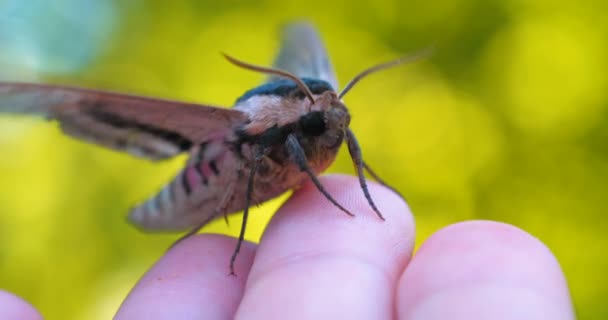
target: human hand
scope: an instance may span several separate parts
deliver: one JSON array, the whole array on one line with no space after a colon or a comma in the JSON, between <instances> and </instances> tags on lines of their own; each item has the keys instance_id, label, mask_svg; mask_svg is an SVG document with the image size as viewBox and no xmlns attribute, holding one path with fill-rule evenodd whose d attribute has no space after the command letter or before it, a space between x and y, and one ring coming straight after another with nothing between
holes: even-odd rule
<instances>
[{"instance_id":1,"label":"human hand","mask_svg":"<svg viewBox=\"0 0 608 320\"><path fill-rule=\"evenodd\" d=\"M358 216L351 218L332 205L309 183L294 193L273 218L259 244L244 243L236 263L236 277L229 275L228 263L236 242L233 238L219 235L201 234L185 240L172 249L140 280L119 309L116 319L417 319L574 319L568 288L558 263L549 250L537 239L510 225L485 221L470 221L449 226L439 231L426 240L413 257L414 237L414 219L403 201L391 191L375 184L369 185L372 195L387 220L382 222L369 207L356 180L346 176L327 176L320 178L328 191L341 203Z\"/></svg>"}]
</instances>

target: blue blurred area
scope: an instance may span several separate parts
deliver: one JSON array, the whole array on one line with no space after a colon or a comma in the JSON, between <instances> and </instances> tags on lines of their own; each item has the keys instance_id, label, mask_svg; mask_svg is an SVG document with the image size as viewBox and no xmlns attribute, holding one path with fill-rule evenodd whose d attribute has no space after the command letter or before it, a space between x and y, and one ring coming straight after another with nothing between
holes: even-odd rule
<instances>
[{"instance_id":1,"label":"blue blurred area","mask_svg":"<svg viewBox=\"0 0 608 320\"><path fill-rule=\"evenodd\" d=\"M72 0L56 1L34 0L5 0L0 3L0 42L2 46L0 53L0 60L5 64L23 65L36 71L46 73L70 73L75 72L91 63L99 55L103 53L104 49L117 25L117 12L113 2L108 0Z\"/></svg>"}]
</instances>

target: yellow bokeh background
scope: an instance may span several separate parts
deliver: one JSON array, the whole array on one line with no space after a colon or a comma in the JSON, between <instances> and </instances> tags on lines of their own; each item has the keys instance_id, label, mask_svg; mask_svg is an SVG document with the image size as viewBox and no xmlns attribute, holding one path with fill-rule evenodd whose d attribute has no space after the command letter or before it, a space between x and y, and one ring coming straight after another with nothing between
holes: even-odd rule
<instances>
[{"instance_id":1,"label":"yellow bokeh background","mask_svg":"<svg viewBox=\"0 0 608 320\"><path fill-rule=\"evenodd\" d=\"M59 83L189 101L230 106L240 94L263 81L263 76L233 67L220 56L221 51L257 64L270 64L276 52L280 25L294 19L308 19L320 29L341 83L367 66L434 45L434 55L424 60L377 74L360 83L345 99L352 115L351 127L357 133L366 159L378 173L405 195L417 219L417 244L447 224L469 219L491 219L513 224L542 239L558 258L568 280L578 316L582 319L608 319L607 281L608 137L608 4L602 1L443 0L437 1L193 1L63 1L55 3L0 1L0 80ZM56 125L29 118L1 116L0 127L0 287L27 299L49 319L110 319L130 288L178 236L143 234L125 222L125 214L132 205L154 193L178 171L185 157L156 164L63 137ZM247 238L256 241L284 196L252 211ZM240 219L233 217L230 226L219 220L203 230L237 235ZM352 164L343 150L329 172L352 173Z\"/></svg>"}]
</instances>

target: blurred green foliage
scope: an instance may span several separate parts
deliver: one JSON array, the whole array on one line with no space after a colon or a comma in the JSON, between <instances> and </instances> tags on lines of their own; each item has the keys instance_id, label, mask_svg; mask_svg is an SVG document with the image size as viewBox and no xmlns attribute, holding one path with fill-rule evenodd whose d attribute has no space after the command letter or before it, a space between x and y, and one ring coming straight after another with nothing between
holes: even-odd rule
<instances>
[{"instance_id":1,"label":"blurred green foliage","mask_svg":"<svg viewBox=\"0 0 608 320\"><path fill-rule=\"evenodd\" d=\"M233 67L217 53L225 51L247 61L270 64L278 45L278 29L288 20L305 18L315 23L321 31L342 83L364 67L435 44L436 50L430 59L375 75L358 86L346 99L367 161L407 197L417 220L418 244L436 230L451 223L467 219L493 219L517 225L543 240L558 258L568 279L577 312L581 319L608 319L606 270L608 163L607 57L608 5L602 1L443 0L437 1L245 1L70 1L53 2L31 1L16 7L16 1L0 1L0 41L0 79L60 83L230 106L236 97L262 80L262 76ZM56 125L23 118L1 117L0 126L0 286L29 300L50 319L109 319L130 288L177 236L173 235L145 235L126 223L123 215L131 206L157 191L181 166L185 158L154 164L74 141L61 135ZM280 199L253 211L248 239L257 240ZM229 228L220 220L204 230L236 234L240 219L234 218ZM353 172L350 162L343 151L330 172ZM35 32L24 31L29 25Z\"/></svg>"}]
</instances>

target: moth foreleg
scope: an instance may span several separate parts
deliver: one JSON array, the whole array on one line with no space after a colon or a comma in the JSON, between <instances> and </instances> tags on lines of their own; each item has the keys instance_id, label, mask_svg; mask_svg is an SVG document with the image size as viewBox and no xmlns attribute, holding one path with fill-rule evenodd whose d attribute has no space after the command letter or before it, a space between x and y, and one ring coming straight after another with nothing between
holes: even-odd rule
<instances>
[{"instance_id":1,"label":"moth foreleg","mask_svg":"<svg viewBox=\"0 0 608 320\"><path fill-rule=\"evenodd\" d=\"M363 191L364 195L372 209L373 209L380 219L385 220L385 219L381 213L377 208L372 198L367 185L364 173L362 155L360 147L353 132L349 128L346 131L346 140L349 152L350 155L356 170L360 185Z\"/></svg>"},{"instance_id":2,"label":"moth foreleg","mask_svg":"<svg viewBox=\"0 0 608 320\"><path fill-rule=\"evenodd\" d=\"M256 172L264 154L262 149L258 146L254 146L254 157L251 163L250 170L246 192L246 196L241 228L237 244L234 251L230 261L230 275L235 276L234 268L234 264L237 256L240 250L242 243L244 240L245 231L247 223L248 215L253 193L254 183Z\"/></svg>"},{"instance_id":3,"label":"moth foreleg","mask_svg":"<svg viewBox=\"0 0 608 320\"><path fill-rule=\"evenodd\" d=\"M224 194L215 210L216 214L223 214L226 224L229 225L228 216L228 214L226 210L228 205L232 200L234 196L234 193L236 185L236 181L232 181L228 186L225 193ZM238 175L239 177L240 175L240 171Z\"/></svg>"},{"instance_id":4,"label":"moth foreleg","mask_svg":"<svg viewBox=\"0 0 608 320\"><path fill-rule=\"evenodd\" d=\"M374 172L368 164L364 161L363 162L363 167L367 172L375 180L383 186L389 189L403 199L406 200L404 196L398 191L393 187L389 185Z\"/></svg>"},{"instance_id":5,"label":"moth foreleg","mask_svg":"<svg viewBox=\"0 0 608 320\"><path fill-rule=\"evenodd\" d=\"M338 203L325 189L316 176L309 167L307 159L304 151L302 147L294 134L289 134L286 140L286 147L289 155L295 163L299 166L300 170L306 173L310 178L313 183L320 192L333 204L341 210L351 216L355 216L352 213Z\"/></svg>"}]
</instances>

